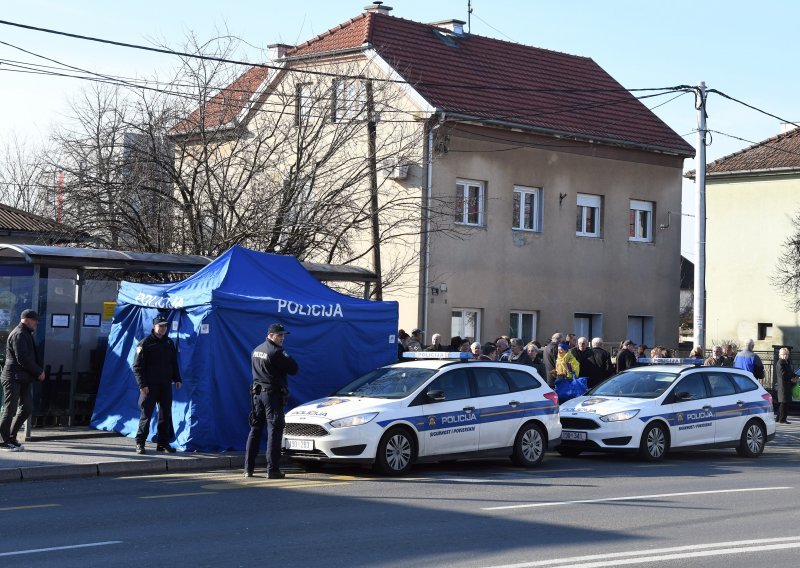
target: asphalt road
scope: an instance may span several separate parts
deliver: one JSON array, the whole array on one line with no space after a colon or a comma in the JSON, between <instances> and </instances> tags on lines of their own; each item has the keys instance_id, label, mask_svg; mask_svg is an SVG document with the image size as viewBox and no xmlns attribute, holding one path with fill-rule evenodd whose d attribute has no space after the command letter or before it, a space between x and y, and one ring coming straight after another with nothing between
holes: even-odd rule
<instances>
[{"instance_id":1,"label":"asphalt road","mask_svg":"<svg viewBox=\"0 0 800 568\"><path fill-rule=\"evenodd\" d=\"M172 473L164 475L4 484L0 496L0 566L139 566L398 567L625 566L796 566L800 542L798 522L800 449L770 446L760 460L739 459L732 450L676 454L662 464L648 465L625 456L589 455L568 459L550 453L540 469L515 469L506 459L419 466L405 479L379 478L360 468L334 468L318 474L292 473L285 480L245 479L233 471Z\"/></svg>"}]
</instances>

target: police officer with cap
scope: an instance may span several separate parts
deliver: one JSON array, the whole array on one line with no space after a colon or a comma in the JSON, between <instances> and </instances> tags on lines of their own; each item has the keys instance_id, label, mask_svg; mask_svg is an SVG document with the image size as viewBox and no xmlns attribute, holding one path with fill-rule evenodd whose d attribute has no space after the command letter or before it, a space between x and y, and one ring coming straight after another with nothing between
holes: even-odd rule
<instances>
[{"instance_id":1,"label":"police officer with cap","mask_svg":"<svg viewBox=\"0 0 800 568\"><path fill-rule=\"evenodd\" d=\"M168 320L162 313L153 318L153 332L137 344L133 369L140 392L138 403L141 412L138 430L136 436L136 453L145 454L145 442L149 435L149 425L156 403L159 408L157 427L157 451L173 453L177 450L168 444L174 436L171 413L172 399L172 382L178 390L182 385L178 364L177 350L173 341L167 336Z\"/></svg>"},{"instance_id":2,"label":"police officer with cap","mask_svg":"<svg viewBox=\"0 0 800 568\"><path fill-rule=\"evenodd\" d=\"M0 449L7 451L24 451L24 446L17 441L17 434L31 413L32 405L31 385L34 380L43 381L45 377L34 339L34 333L38 325L39 315L33 310L27 309L21 312L20 323L8 335L6 347L6 359L1 378L3 393L3 411L0 420Z\"/></svg>"},{"instance_id":3,"label":"police officer with cap","mask_svg":"<svg viewBox=\"0 0 800 568\"><path fill-rule=\"evenodd\" d=\"M250 430L246 446L245 466L244 477L252 477L264 426L267 425L267 445L268 479L281 479L286 476L280 470L281 447L284 428L284 407L288 398L288 386L287 375L295 375L299 368L297 362L282 348L287 332L282 324L274 323L269 327L266 341L255 348L251 355L253 382L251 389L252 410L250 416Z\"/></svg>"}]
</instances>

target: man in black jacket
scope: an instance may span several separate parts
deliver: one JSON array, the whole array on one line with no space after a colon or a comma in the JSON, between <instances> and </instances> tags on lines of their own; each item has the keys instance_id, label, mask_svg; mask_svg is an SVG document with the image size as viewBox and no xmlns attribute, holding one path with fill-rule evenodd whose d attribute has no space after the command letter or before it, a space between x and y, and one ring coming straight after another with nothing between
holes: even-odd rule
<instances>
[{"instance_id":1,"label":"man in black jacket","mask_svg":"<svg viewBox=\"0 0 800 568\"><path fill-rule=\"evenodd\" d=\"M628 339L623 342L623 347L617 355L616 366L617 372L621 372L630 368L636 367L637 363L636 356L634 352L635 346L632 340Z\"/></svg>"},{"instance_id":2,"label":"man in black jacket","mask_svg":"<svg viewBox=\"0 0 800 568\"><path fill-rule=\"evenodd\" d=\"M153 331L137 345L133 368L140 393L138 403L141 412L138 430L136 436L136 453L145 454L145 442L149 435L149 424L157 403L159 408L157 427L157 451L173 453L177 451L169 444L174 435L171 412L172 400L172 382L178 390L182 386L178 363L178 355L174 342L167 336L168 318L160 314L153 319Z\"/></svg>"},{"instance_id":3,"label":"man in black jacket","mask_svg":"<svg viewBox=\"0 0 800 568\"><path fill-rule=\"evenodd\" d=\"M288 399L288 382L287 375L294 375L299 371L298 363L282 348L287 332L283 325L275 323L269 327L266 341L255 348L251 355L253 382L251 389L252 409L250 419L251 427L246 446L244 477L252 477L265 423L267 427L267 443L268 479L280 479L286 477L280 470L281 446L285 423L284 416L284 407Z\"/></svg>"},{"instance_id":4,"label":"man in black jacket","mask_svg":"<svg viewBox=\"0 0 800 568\"><path fill-rule=\"evenodd\" d=\"M7 339L6 352L6 359L1 378L3 393L3 411L0 420L0 449L7 451L21 451L25 448L17 440L17 434L31 413L32 403L31 383L35 380L44 381L44 374L34 341L34 333L38 324L38 315L34 310L26 309L21 314L20 324L12 330Z\"/></svg>"},{"instance_id":5,"label":"man in black jacket","mask_svg":"<svg viewBox=\"0 0 800 568\"><path fill-rule=\"evenodd\" d=\"M596 337L592 339L592 347L590 350L585 362L581 364L582 374L587 377L587 384L590 389L615 373L609 352L602 348L602 338Z\"/></svg>"}]
</instances>

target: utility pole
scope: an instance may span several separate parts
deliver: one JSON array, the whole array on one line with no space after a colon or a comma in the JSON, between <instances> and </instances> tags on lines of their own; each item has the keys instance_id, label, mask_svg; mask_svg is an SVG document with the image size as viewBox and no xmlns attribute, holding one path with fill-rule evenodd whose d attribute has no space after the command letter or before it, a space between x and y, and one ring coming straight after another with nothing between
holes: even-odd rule
<instances>
[{"instance_id":1,"label":"utility pole","mask_svg":"<svg viewBox=\"0 0 800 568\"><path fill-rule=\"evenodd\" d=\"M696 187L696 214L695 218L697 237L696 235L694 289L693 308L694 312L693 333L693 342L695 347L700 346L705 348L705 309L706 305L705 288L706 244L706 195L705 191L706 163L706 139L707 135L706 118L706 85L701 81L696 90L696 105L698 116L698 141Z\"/></svg>"},{"instance_id":2,"label":"utility pole","mask_svg":"<svg viewBox=\"0 0 800 568\"><path fill-rule=\"evenodd\" d=\"M375 286L375 297L377 301L382 301L382 276L380 246L379 213L377 167L377 130L372 81L365 79L365 85L367 102L368 154L370 177L370 203L373 262L373 269L378 278Z\"/></svg>"}]
</instances>

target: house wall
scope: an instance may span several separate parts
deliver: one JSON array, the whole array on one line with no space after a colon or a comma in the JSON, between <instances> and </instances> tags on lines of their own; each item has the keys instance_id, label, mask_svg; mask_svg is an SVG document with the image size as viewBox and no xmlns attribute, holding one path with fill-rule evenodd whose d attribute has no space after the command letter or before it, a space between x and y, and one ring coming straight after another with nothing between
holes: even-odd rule
<instances>
[{"instance_id":1,"label":"house wall","mask_svg":"<svg viewBox=\"0 0 800 568\"><path fill-rule=\"evenodd\" d=\"M449 338L451 331L451 310L461 306L481 309L481 341L491 340L508 331L510 310L534 311L538 316L536 338L545 343L554 331L572 332L575 312L602 314L602 336L608 341L619 341L628 335L628 315L654 317L654 343L669 346L677 344L679 315L680 227L674 221L668 230L657 230L658 224L666 222L667 211L680 211L682 159L634 151L566 142L563 148L553 148L555 140L484 128L467 132L451 130L447 154L438 157L434 167L433 193L444 198L454 196L458 177L486 182L486 224L480 228L462 227L462 238L432 237L431 286L447 285L447 291L431 297L427 334L438 332ZM512 230L513 188L515 184L542 188L543 220L541 233ZM601 238L576 237L577 197L578 192L602 196ZM628 242L630 199L654 201L653 243Z\"/></svg>"},{"instance_id":2,"label":"house wall","mask_svg":"<svg viewBox=\"0 0 800 568\"><path fill-rule=\"evenodd\" d=\"M750 338L756 339L756 348L771 350L771 345L784 344L800 347L800 320L797 314L787 307L786 300L770 282L770 277L774 274L783 243L793 230L792 219L800 207L800 175L781 176L755 176L727 179L707 178L706 194L707 202L706 336L709 346L716 340L734 339L742 342ZM758 323L772 323L773 334L758 341Z\"/></svg>"}]
</instances>

